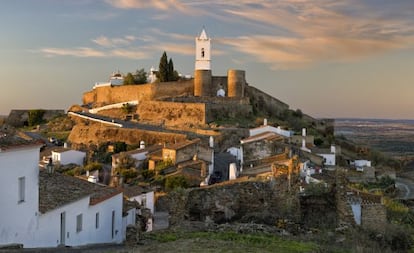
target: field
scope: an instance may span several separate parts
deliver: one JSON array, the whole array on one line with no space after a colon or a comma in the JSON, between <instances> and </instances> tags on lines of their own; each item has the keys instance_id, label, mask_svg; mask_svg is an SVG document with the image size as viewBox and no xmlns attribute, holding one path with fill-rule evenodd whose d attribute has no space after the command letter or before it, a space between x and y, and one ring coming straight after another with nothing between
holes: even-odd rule
<instances>
[{"instance_id":1,"label":"field","mask_svg":"<svg viewBox=\"0 0 414 253\"><path fill-rule=\"evenodd\" d=\"M367 119L335 119L335 137L343 136L359 145L365 145L382 152L389 156L402 160L414 159L414 120L389 120Z\"/></svg>"}]
</instances>

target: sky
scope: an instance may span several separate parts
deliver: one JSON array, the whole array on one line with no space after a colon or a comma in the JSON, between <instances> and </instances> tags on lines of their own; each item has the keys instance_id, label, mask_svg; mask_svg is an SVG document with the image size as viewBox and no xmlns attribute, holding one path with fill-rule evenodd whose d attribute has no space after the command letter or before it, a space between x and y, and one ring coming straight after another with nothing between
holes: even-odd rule
<instances>
[{"instance_id":1,"label":"sky","mask_svg":"<svg viewBox=\"0 0 414 253\"><path fill-rule=\"evenodd\" d=\"M194 75L194 40L204 27L212 42L212 75L226 75L227 69L242 69L246 71L246 79L250 86L254 86L290 105L291 109L298 109L317 118L335 118L348 117L371 118L414 119L414 28L414 0L404 0L207 0L194 1L182 0L2 0L0 4L0 114L7 115L11 109L68 109L72 105L82 103L82 94L92 89L95 82L107 81L112 72L118 70L125 74L143 68L148 71L153 66L157 68L163 51L173 60L175 69L185 75Z\"/></svg>"}]
</instances>

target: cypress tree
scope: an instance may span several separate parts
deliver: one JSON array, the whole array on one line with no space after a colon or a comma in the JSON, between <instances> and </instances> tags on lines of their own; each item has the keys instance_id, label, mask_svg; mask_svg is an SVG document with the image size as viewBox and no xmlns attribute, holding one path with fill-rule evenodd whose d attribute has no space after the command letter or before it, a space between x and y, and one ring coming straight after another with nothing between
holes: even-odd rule
<instances>
[{"instance_id":1,"label":"cypress tree","mask_svg":"<svg viewBox=\"0 0 414 253\"><path fill-rule=\"evenodd\" d=\"M160 82L167 82L168 80L169 74L168 76L169 68L169 67L167 55L165 51L164 52L160 59L159 68L159 75L158 77Z\"/></svg>"},{"instance_id":2,"label":"cypress tree","mask_svg":"<svg viewBox=\"0 0 414 253\"><path fill-rule=\"evenodd\" d=\"M168 81L176 81L174 75L174 67L173 62L171 57L168 63Z\"/></svg>"}]
</instances>

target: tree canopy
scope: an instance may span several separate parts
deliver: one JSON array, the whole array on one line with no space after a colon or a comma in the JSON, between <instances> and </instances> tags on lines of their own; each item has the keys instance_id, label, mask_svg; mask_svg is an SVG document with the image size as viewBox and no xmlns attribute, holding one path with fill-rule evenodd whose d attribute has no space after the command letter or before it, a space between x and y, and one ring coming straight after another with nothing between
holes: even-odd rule
<instances>
[{"instance_id":1,"label":"tree canopy","mask_svg":"<svg viewBox=\"0 0 414 253\"><path fill-rule=\"evenodd\" d=\"M137 69L133 75L131 72L128 72L126 76L125 75L124 80L123 84L126 85L143 84L147 83L147 75L145 70L143 69L145 68L140 68L142 69Z\"/></svg>"}]
</instances>

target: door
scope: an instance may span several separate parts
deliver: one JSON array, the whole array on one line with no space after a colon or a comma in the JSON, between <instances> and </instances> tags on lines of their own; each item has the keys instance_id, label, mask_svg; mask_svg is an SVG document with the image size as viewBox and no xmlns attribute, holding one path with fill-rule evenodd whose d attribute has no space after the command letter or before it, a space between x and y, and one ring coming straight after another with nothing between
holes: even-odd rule
<instances>
[{"instance_id":1,"label":"door","mask_svg":"<svg viewBox=\"0 0 414 253\"><path fill-rule=\"evenodd\" d=\"M65 226L66 222L65 221L65 212L62 212L60 216L60 243L61 245L65 245L65 233L66 235Z\"/></svg>"}]
</instances>

